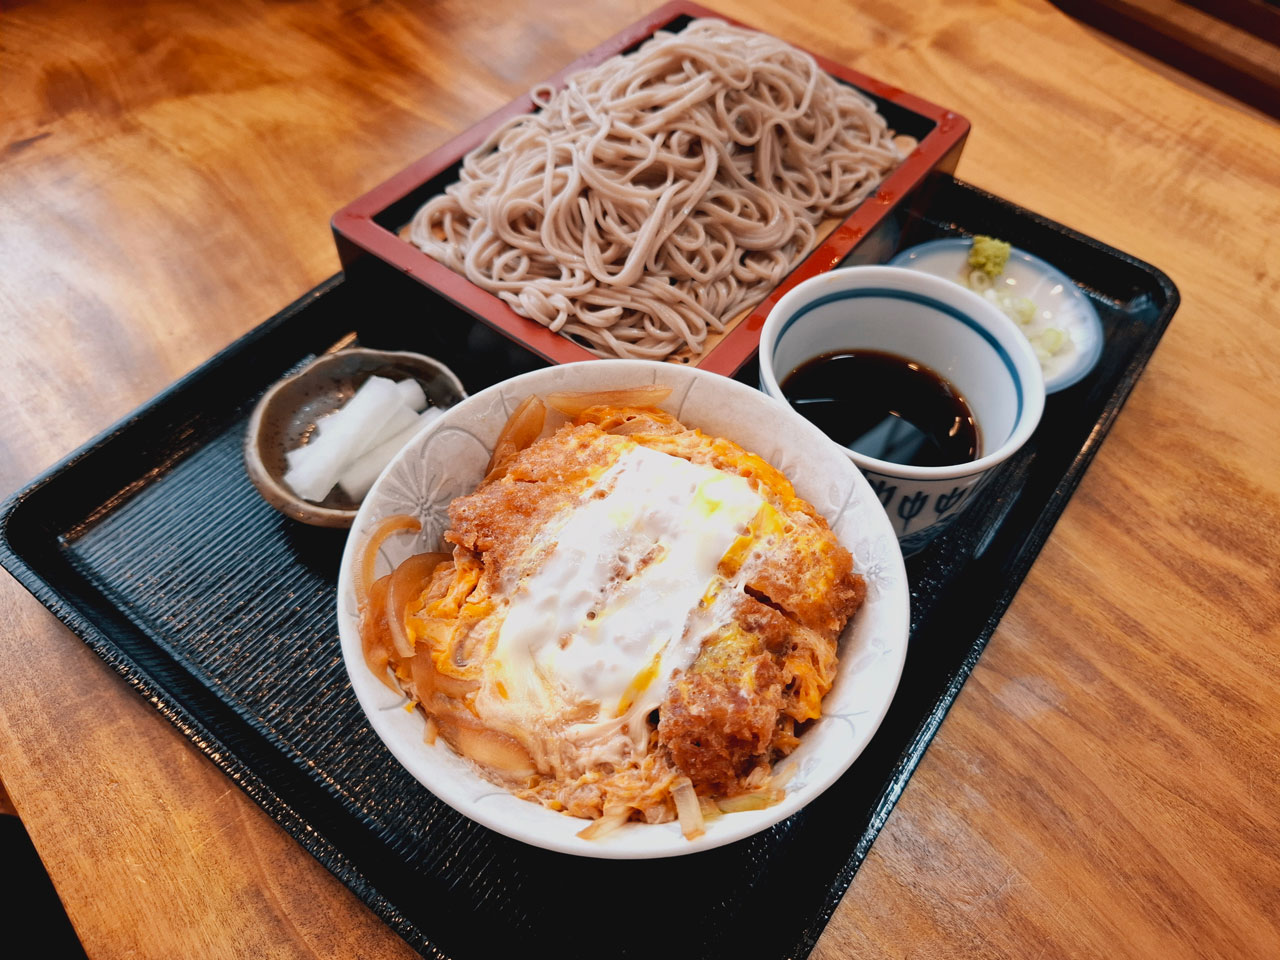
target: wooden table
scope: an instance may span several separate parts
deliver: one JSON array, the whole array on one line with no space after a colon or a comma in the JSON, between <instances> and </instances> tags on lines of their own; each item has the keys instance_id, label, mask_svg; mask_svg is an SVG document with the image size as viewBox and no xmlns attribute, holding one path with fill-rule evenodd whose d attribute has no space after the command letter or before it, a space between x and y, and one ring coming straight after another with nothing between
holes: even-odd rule
<instances>
[{"instance_id":1,"label":"wooden table","mask_svg":"<svg viewBox=\"0 0 1280 960\"><path fill-rule=\"evenodd\" d=\"M1184 86L1128 58L1044 2L716 1L725 12L967 114L974 125L959 175L1159 265L1181 286L1183 307L819 944L815 957L1268 957L1280 941L1280 190L1280 125ZM524 2L72 3L17 3L0 16L0 308L5 336L0 354L0 489L12 490L337 268L326 220L335 209L636 18L651 5L604 0L543 4ZM409 948L10 578L0 582L0 773L92 957L408 957Z\"/></svg>"}]
</instances>

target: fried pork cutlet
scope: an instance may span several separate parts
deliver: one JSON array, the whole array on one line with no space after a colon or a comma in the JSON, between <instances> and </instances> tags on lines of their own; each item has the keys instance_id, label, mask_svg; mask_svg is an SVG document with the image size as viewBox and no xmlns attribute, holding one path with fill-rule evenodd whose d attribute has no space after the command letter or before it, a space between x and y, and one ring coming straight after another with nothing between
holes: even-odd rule
<instances>
[{"instance_id":1,"label":"fried pork cutlet","mask_svg":"<svg viewBox=\"0 0 1280 960\"><path fill-rule=\"evenodd\" d=\"M864 600L865 586L825 521L777 469L729 441L690 430L660 409L593 407L559 430L516 454L473 492L452 502L446 540L455 546L452 561L438 567L407 609L405 627L417 654L405 660L378 638L400 681L431 719L430 729L516 794L577 816L669 820L677 813L672 791L693 789L704 798L722 799L754 791L769 779L773 764L796 748L804 725L817 718L836 673L838 636Z\"/></svg>"}]
</instances>

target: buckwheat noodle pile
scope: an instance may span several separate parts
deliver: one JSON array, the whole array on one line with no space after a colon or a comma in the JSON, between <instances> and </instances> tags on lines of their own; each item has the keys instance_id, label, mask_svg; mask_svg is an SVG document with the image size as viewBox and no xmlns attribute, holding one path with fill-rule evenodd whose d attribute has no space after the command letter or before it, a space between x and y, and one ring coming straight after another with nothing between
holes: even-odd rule
<instances>
[{"instance_id":1,"label":"buckwheat noodle pile","mask_svg":"<svg viewBox=\"0 0 1280 960\"><path fill-rule=\"evenodd\" d=\"M429 255L504 300L516 312L590 345L601 356L661 359L685 347L699 354L708 335L779 282L815 242L816 227L824 218L846 215L902 158L884 121L867 98L831 78L807 55L774 38L712 20L695 20L677 34L659 33L638 50L574 75L558 94L544 88L533 94L540 111L510 120L464 158L459 180L419 210L411 225L410 240Z\"/></svg>"}]
</instances>

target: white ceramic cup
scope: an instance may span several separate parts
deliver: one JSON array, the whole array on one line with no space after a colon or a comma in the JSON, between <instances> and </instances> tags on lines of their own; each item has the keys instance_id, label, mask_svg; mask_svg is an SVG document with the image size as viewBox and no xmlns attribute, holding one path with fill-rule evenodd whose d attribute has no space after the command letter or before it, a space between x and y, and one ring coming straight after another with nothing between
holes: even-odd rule
<instances>
[{"instance_id":1,"label":"white ceramic cup","mask_svg":"<svg viewBox=\"0 0 1280 960\"><path fill-rule=\"evenodd\" d=\"M1045 402L1044 378L1032 346L1007 316L980 296L949 281L908 269L882 266L859 266L830 271L797 285L778 302L763 325L759 350L761 390L786 403L780 383L804 362L833 351L872 350L898 355L925 365L951 383L968 403L979 429L979 458L951 466L900 465L842 448L867 477L890 518L905 555L920 550L964 509L993 470L1019 449L1038 425Z\"/></svg>"}]
</instances>

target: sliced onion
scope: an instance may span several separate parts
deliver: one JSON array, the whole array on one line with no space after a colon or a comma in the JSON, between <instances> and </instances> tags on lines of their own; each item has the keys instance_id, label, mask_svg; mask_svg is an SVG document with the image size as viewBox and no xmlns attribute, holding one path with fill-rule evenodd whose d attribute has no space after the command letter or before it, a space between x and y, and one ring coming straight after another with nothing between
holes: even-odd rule
<instances>
[{"instance_id":1,"label":"sliced onion","mask_svg":"<svg viewBox=\"0 0 1280 960\"><path fill-rule=\"evenodd\" d=\"M425 553L412 556L401 563L392 574L387 591L385 606L389 632L397 653L404 659L412 658L415 652L412 641L405 632L405 615L408 604L421 594L433 570L441 563L450 559L450 555L443 553Z\"/></svg>"},{"instance_id":2,"label":"sliced onion","mask_svg":"<svg viewBox=\"0 0 1280 960\"><path fill-rule=\"evenodd\" d=\"M441 673L436 667L429 652L424 652L423 656L416 656L409 661L412 681L420 701L425 702L436 693L452 699L460 701L479 687L478 681L461 679Z\"/></svg>"},{"instance_id":3,"label":"sliced onion","mask_svg":"<svg viewBox=\"0 0 1280 960\"><path fill-rule=\"evenodd\" d=\"M577 833L577 837L587 840L595 840L605 836L628 822L631 814L631 807L624 805L612 805L605 808L602 816Z\"/></svg>"},{"instance_id":4,"label":"sliced onion","mask_svg":"<svg viewBox=\"0 0 1280 960\"><path fill-rule=\"evenodd\" d=\"M479 682L475 680L468 680L455 677L440 672L436 669L434 680L434 688L444 695L456 700L461 700L479 688Z\"/></svg>"},{"instance_id":5,"label":"sliced onion","mask_svg":"<svg viewBox=\"0 0 1280 960\"><path fill-rule=\"evenodd\" d=\"M383 684L396 693L402 693L392 678L389 671L390 647L383 632L378 629L378 617L362 613L360 629L362 651L367 667ZM389 579L385 577L373 583L369 591L369 596L374 602L371 606L371 611L381 609L377 603L384 595Z\"/></svg>"},{"instance_id":6,"label":"sliced onion","mask_svg":"<svg viewBox=\"0 0 1280 960\"><path fill-rule=\"evenodd\" d=\"M362 644L366 664L372 673L389 689L397 694L403 695L403 691L398 686L393 679L388 668L389 662L389 648L373 639Z\"/></svg>"},{"instance_id":7,"label":"sliced onion","mask_svg":"<svg viewBox=\"0 0 1280 960\"><path fill-rule=\"evenodd\" d=\"M657 406L671 394L671 388L654 384L645 386L603 391L555 392L547 395L546 404L569 417L576 417L591 407L601 405L616 407L650 407Z\"/></svg>"},{"instance_id":8,"label":"sliced onion","mask_svg":"<svg viewBox=\"0 0 1280 960\"><path fill-rule=\"evenodd\" d=\"M453 735L449 738L457 751L482 766L497 771L511 779L524 779L534 775L537 771L527 750L513 738L483 726L455 725L446 721L446 730Z\"/></svg>"},{"instance_id":9,"label":"sliced onion","mask_svg":"<svg viewBox=\"0 0 1280 960\"><path fill-rule=\"evenodd\" d=\"M705 833L705 824L699 800L689 777L683 776L673 781L671 790L683 835L688 840L693 840Z\"/></svg>"},{"instance_id":10,"label":"sliced onion","mask_svg":"<svg viewBox=\"0 0 1280 960\"><path fill-rule=\"evenodd\" d=\"M796 772L798 764L793 762L788 764L785 768L775 773L769 782L772 788L779 789L784 788L787 783L792 779Z\"/></svg>"},{"instance_id":11,"label":"sliced onion","mask_svg":"<svg viewBox=\"0 0 1280 960\"><path fill-rule=\"evenodd\" d=\"M723 815L723 813L714 799L706 796L699 796L698 798L700 807L704 821L713 820Z\"/></svg>"},{"instance_id":12,"label":"sliced onion","mask_svg":"<svg viewBox=\"0 0 1280 960\"><path fill-rule=\"evenodd\" d=\"M545 421L546 408L541 399L535 395L530 395L513 412L496 441L486 472L485 482L501 475L511 458L534 442L541 432Z\"/></svg>"},{"instance_id":13,"label":"sliced onion","mask_svg":"<svg viewBox=\"0 0 1280 960\"><path fill-rule=\"evenodd\" d=\"M369 588L373 581L378 551L388 538L398 532L418 532L421 528L421 524L416 518L406 515L393 515L383 520L370 536L361 552L359 561L354 568L353 578L358 610L363 614L368 606L369 596Z\"/></svg>"},{"instance_id":14,"label":"sliced onion","mask_svg":"<svg viewBox=\"0 0 1280 960\"><path fill-rule=\"evenodd\" d=\"M753 810L761 810L773 805L780 801L785 793L781 790L769 789L718 800L717 803L721 811L725 813L732 813Z\"/></svg>"}]
</instances>

